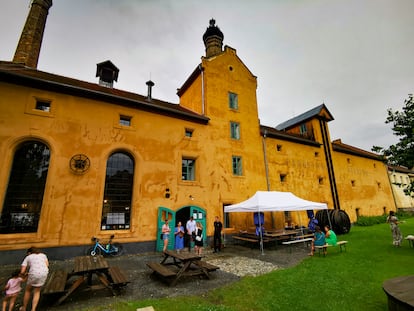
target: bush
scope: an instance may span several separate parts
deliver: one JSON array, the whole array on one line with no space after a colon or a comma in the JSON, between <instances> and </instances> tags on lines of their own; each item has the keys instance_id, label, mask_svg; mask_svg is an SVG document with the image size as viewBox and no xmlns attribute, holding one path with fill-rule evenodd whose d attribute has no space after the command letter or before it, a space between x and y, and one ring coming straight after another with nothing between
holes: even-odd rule
<instances>
[{"instance_id":1,"label":"bush","mask_svg":"<svg viewBox=\"0 0 414 311\"><path fill-rule=\"evenodd\" d=\"M372 225L385 223L387 218L387 215L383 215L379 216L359 216L357 222L354 223L354 225L363 226L372 226Z\"/></svg>"}]
</instances>

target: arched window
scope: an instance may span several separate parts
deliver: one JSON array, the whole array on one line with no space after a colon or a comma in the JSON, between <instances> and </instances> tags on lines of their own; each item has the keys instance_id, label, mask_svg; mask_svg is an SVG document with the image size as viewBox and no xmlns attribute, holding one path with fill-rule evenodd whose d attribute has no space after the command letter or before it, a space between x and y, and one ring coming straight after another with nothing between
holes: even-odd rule
<instances>
[{"instance_id":1,"label":"arched window","mask_svg":"<svg viewBox=\"0 0 414 311\"><path fill-rule=\"evenodd\" d=\"M37 141L29 141L21 144L16 150L8 183L7 190L1 215L0 228L0 233L13 233L36 232L38 228L38 224L41 212L44 192L48 171L50 156L50 149L44 144Z\"/></svg>"},{"instance_id":2,"label":"arched window","mask_svg":"<svg viewBox=\"0 0 414 311\"><path fill-rule=\"evenodd\" d=\"M130 229L130 218L133 186L134 166L134 159L127 153L118 152L112 154L107 161L106 176L103 203L102 211L101 230L107 230Z\"/></svg>"}]
</instances>

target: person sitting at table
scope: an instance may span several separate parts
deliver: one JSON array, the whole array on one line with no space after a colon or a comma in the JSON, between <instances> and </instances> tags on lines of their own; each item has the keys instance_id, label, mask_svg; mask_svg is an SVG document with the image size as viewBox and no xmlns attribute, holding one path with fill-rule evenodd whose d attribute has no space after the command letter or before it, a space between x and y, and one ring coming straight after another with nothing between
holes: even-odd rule
<instances>
[{"instance_id":1,"label":"person sitting at table","mask_svg":"<svg viewBox=\"0 0 414 311\"><path fill-rule=\"evenodd\" d=\"M313 256L314 254L315 246L321 246L325 245L325 234L322 232L320 227L316 225L315 228L314 238L313 239L311 243L311 253L308 255ZM324 248L324 252L326 251Z\"/></svg>"},{"instance_id":2,"label":"person sitting at table","mask_svg":"<svg viewBox=\"0 0 414 311\"><path fill-rule=\"evenodd\" d=\"M325 225L325 236L326 244L328 244L334 246L337 244L337 237L333 230L331 230L329 225Z\"/></svg>"},{"instance_id":3,"label":"person sitting at table","mask_svg":"<svg viewBox=\"0 0 414 311\"><path fill-rule=\"evenodd\" d=\"M195 242L194 240L195 246L195 252L197 255L201 256L203 245L203 228L201 223L199 222L196 223Z\"/></svg>"},{"instance_id":4,"label":"person sitting at table","mask_svg":"<svg viewBox=\"0 0 414 311\"><path fill-rule=\"evenodd\" d=\"M180 220L177 224L177 225L175 228L175 233L174 231L175 237L175 248L177 252L180 252L184 247L184 237L185 233L184 228L181 223Z\"/></svg>"},{"instance_id":5,"label":"person sitting at table","mask_svg":"<svg viewBox=\"0 0 414 311\"><path fill-rule=\"evenodd\" d=\"M170 232L170 228L168 223L168 219L165 219L165 222L163 226L162 225L163 242L164 242L163 251L164 253L167 250L169 237Z\"/></svg>"}]
</instances>

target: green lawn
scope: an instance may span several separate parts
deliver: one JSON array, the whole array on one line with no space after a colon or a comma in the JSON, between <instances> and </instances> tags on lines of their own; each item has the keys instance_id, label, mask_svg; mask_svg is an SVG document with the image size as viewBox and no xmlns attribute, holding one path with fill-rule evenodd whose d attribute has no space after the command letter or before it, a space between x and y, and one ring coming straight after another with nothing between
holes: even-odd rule
<instances>
[{"instance_id":1,"label":"green lawn","mask_svg":"<svg viewBox=\"0 0 414 311\"><path fill-rule=\"evenodd\" d=\"M201 297L192 297L170 298L140 301L119 302L115 305L103 306L92 310L135 310L140 307L153 306L156 311L167 310L171 311L176 310L230 310L234 311L255 310L316 310L320 311L327 310L388 310L386 296L381 286L385 280L399 276L414 274L414 248L409 248L407 240L403 240L403 246L399 248L393 247L391 233L388 224L381 224L367 227L352 227L350 234L339 236L339 240L348 240L347 252L340 253L338 248L330 248L327 257L315 255L306 259L296 267L275 271L259 277L245 277L241 281L222 288L216 289ZM414 218L410 218L400 225L403 235L414 234Z\"/></svg>"}]
</instances>

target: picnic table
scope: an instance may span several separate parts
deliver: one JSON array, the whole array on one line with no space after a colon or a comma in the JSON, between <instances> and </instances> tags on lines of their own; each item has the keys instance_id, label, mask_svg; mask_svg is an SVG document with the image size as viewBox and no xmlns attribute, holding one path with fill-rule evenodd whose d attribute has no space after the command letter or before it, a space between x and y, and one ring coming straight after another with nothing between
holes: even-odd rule
<instances>
[{"instance_id":1,"label":"picnic table","mask_svg":"<svg viewBox=\"0 0 414 311\"><path fill-rule=\"evenodd\" d=\"M178 252L166 250L163 254L163 258L160 263L156 262L148 262L147 265L155 273L161 276L166 281L171 285L175 285L182 277L189 276L197 276L201 275L205 276L210 280L210 273L220 268L205 261L202 261L200 256L194 253L186 252Z\"/></svg>"},{"instance_id":2,"label":"picnic table","mask_svg":"<svg viewBox=\"0 0 414 311\"><path fill-rule=\"evenodd\" d=\"M384 281L383 285L383 289L386 294L388 298L388 309L393 311L412 310L414 309L414 275L410 275L408 276L402 276L391 279Z\"/></svg>"},{"instance_id":3,"label":"picnic table","mask_svg":"<svg viewBox=\"0 0 414 311\"><path fill-rule=\"evenodd\" d=\"M103 256L80 256L74 258L74 269L69 273L63 270L52 271L43 289L43 294L64 294L57 300L56 305L60 304L64 301L74 292L79 289L82 284L86 283L89 289L97 289L108 288L115 295L117 294L118 290L129 283L123 271L118 267L114 266L110 267L108 263ZM96 276L100 284L93 284L93 276ZM67 287L68 281L72 278L76 278L68 288Z\"/></svg>"}]
</instances>

